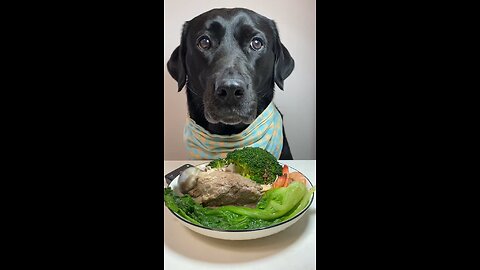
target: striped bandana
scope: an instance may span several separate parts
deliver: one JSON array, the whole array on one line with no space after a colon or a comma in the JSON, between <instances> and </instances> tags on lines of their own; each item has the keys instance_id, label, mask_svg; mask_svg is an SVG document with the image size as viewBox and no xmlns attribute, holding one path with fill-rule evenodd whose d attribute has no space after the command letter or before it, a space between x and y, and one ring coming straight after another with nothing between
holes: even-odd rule
<instances>
[{"instance_id":1,"label":"striped bandana","mask_svg":"<svg viewBox=\"0 0 480 270\"><path fill-rule=\"evenodd\" d=\"M272 101L267 108L241 133L228 136L212 134L197 124L189 116L184 130L184 139L187 151L191 159L204 159L211 160L211 159L224 158L230 152L236 149L240 149L246 147L259 147L265 149L279 159L283 145L282 121L281 116Z\"/></svg>"}]
</instances>

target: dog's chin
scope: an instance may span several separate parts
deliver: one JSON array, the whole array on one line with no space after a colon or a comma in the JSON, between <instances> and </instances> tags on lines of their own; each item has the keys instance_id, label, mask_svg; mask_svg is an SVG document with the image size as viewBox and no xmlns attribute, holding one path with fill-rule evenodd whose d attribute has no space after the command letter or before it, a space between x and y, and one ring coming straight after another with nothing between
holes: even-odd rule
<instances>
[{"instance_id":1,"label":"dog's chin","mask_svg":"<svg viewBox=\"0 0 480 270\"><path fill-rule=\"evenodd\" d=\"M210 123L215 124L221 123L227 125L235 125L244 124L248 125L252 123L255 119L255 116L244 116L236 115L220 116L206 112L205 111L205 116L206 120Z\"/></svg>"}]
</instances>

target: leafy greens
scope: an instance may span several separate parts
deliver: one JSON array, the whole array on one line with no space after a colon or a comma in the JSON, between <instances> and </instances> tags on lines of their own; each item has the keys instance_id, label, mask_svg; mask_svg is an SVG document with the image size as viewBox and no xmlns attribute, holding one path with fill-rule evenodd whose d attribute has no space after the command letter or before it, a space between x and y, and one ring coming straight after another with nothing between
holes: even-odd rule
<instances>
[{"instance_id":1,"label":"leafy greens","mask_svg":"<svg viewBox=\"0 0 480 270\"><path fill-rule=\"evenodd\" d=\"M204 226L208 228L226 230L233 230L256 229L266 227L292 218L306 207L315 189L314 187L308 190L303 183L297 182L293 182L287 187L275 188L267 191L262 197L255 208L251 208L239 206L224 206L216 208L207 208L195 202L189 195L177 196L169 187L164 189L164 199L167 207L174 212L191 222L195 224Z\"/></svg>"}]
</instances>

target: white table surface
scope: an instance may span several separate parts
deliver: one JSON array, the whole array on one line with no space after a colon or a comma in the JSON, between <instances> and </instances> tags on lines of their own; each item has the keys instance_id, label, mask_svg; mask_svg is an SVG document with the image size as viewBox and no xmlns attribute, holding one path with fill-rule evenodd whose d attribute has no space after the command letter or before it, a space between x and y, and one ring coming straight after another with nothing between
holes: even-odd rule
<instances>
[{"instance_id":1,"label":"white table surface","mask_svg":"<svg viewBox=\"0 0 480 270\"><path fill-rule=\"evenodd\" d=\"M164 205L164 268L170 270L187 270L191 269L200 270L214 270L218 269L227 270L244 269L255 270L276 269L274 270L293 269L312 270L316 268L316 192L314 201L303 217L299 221L280 233L260 239L238 241L220 240L201 235L192 231L184 226L172 215ZM279 161L303 173L315 186L316 182L316 160L294 160L292 161ZM164 161L164 175L186 163L197 165L206 161Z\"/></svg>"}]
</instances>

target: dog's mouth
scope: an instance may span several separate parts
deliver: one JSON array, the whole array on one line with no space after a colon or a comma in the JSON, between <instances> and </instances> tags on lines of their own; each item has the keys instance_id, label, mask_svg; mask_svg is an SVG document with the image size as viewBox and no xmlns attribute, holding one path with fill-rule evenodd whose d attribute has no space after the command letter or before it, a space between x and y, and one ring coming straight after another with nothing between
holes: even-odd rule
<instances>
[{"instance_id":1,"label":"dog's mouth","mask_svg":"<svg viewBox=\"0 0 480 270\"><path fill-rule=\"evenodd\" d=\"M252 106L242 106L242 108L218 108L212 109L206 107L204 112L206 120L210 123L214 124L223 123L221 124L232 125L245 124L249 125L255 120L256 116L256 107Z\"/></svg>"}]
</instances>

